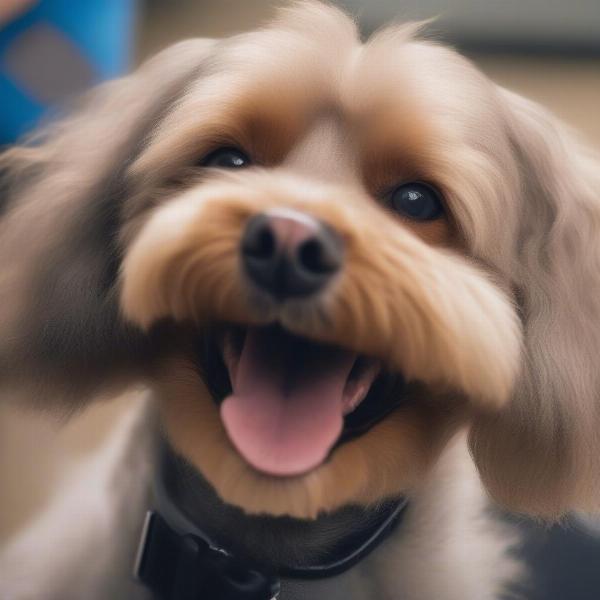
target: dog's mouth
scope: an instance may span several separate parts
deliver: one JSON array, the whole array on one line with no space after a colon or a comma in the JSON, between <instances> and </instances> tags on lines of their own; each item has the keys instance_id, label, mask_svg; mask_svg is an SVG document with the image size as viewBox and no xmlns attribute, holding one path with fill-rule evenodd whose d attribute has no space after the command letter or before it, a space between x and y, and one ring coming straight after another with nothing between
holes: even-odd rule
<instances>
[{"instance_id":1,"label":"dog's mouth","mask_svg":"<svg viewBox=\"0 0 600 600\"><path fill-rule=\"evenodd\" d=\"M403 401L404 382L400 376L387 373L378 361L339 347L318 343L290 333L277 325L258 327L227 326L204 336L199 355L204 378L218 404L223 425L231 442L245 461L258 471L272 476L287 477L305 474L324 463L336 446L367 431Z\"/></svg>"}]
</instances>

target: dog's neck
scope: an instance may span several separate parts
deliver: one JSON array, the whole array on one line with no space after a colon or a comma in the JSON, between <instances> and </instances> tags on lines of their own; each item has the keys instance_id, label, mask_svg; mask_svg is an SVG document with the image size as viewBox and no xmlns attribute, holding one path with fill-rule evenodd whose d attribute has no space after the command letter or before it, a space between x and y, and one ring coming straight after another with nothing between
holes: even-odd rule
<instances>
[{"instance_id":1,"label":"dog's neck","mask_svg":"<svg viewBox=\"0 0 600 600\"><path fill-rule=\"evenodd\" d=\"M149 512L140 544L136 568L138 578L164 600L195 599L197 589L217 600L272 600L285 591L285 597L301 600L314 597L307 580L328 581L336 589L339 574L348 572L365 558L392 532L404 513L406 501L402 499L386 502L375 508L348 507L310 521L283 517L253 516L223 502L195 469L164 442L154 490L154 512Z\"/></svg>"},{"instance_id":2,"label":"dog's neck","mask_svg":"<svg viewBox=\"0 0 600 600\"><path fill-rule=\"evenodd\" d=\"M321 516L313 520L303 520L287 517L277 517L249 515L242 510L222 501L207 481L183 458L175 453L166 442L163 446L158 486L173 505L217 546L246 561L277 571L319 563L340 552L340 544L348 548L354 538L366 537L389 513L397 508L398 500L370 510L351 506Z\"/></svg>"}]
</instances>

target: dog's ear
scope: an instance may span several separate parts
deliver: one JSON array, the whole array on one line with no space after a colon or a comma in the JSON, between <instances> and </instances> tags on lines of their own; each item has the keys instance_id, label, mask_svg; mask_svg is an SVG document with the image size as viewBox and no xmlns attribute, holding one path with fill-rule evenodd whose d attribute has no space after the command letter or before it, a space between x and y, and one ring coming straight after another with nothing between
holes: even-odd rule
<instances>
[{"instance_id":1,"label":"dog's ear","mask_svg":"<svg viewBox=\"0 0 600 600\"><path fill-rule=\"evenodd\" d=\"M600 161L593 151L578 141L568 128L536 104L504 90L499 90L505 102L507 128L521 170L520 209L520 228L514 274L514 282L520 304L525 335L525 357L521 376L509 405L501 413L481 415L475 420L471 436L471 449L485 483L492 495L504 505L517 511L554 519L569 509L599 510L600 505Z\"/></svg>"},{"instance_id":2,"label":"dog's ear","mask_svg":"<svg viewBox=\"0 0 600 600\"><path fill-rule=\"evenodd\" d=\"M180 43L162 52L129 77L109 83L93 91L74 115L50 127L25 145L12 148L0 156L2 178L0 210L0 385L27 385L43 396L62 396L79 400L116 380L129 380L146 358L147 346L140 333L129 328L120 320L115 287L120 260L118 240L123 201L128 195L127 168L140 152L153 129L209 58L214 45L212 41L199 39Z\"/></svg>"}]
</instances>

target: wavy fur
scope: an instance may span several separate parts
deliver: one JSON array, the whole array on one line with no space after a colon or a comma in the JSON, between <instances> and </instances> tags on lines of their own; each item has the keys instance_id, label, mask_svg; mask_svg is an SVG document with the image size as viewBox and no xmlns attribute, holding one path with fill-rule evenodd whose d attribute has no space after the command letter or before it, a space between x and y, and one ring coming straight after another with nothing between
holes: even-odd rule
<instances>
[{"instance_id":1,"label":"wavy fur","mask_svg":"<svg viewBox=\"0 0 600 600\"><path fill-rule=\"evenodd\" d=\"M77 113L28 145L14 148L0 158L0 170L7 175L0 226L0 378L12 386L29 386L36 401L58 397L63 406L78 407L101 390L145 377L164 391L161 377L169 360L151 332L159 319L259 322L273 316L267 304L250 303L234 257L241 229L248 216L274 204L301 207L340 229L349 245L348 268L320 306L287 306L278 316L303 335L352 347L377 356L428 386L428 400L460 414L465 400L472 420L471 448L486 485L495 497L514 509L554 518L572 508L596 509L600 496L599 395L600 313L600 161L545 110L495 86L454 51L415 36L416 26L392 27L362 45L353 22L334 8L303 2L264 29L221 42L189 41L166 51L130 77L102 88ZM448 213L439 236L391 216L377 202L389 185L414 177L435 183L444 194ZM239 143L264 166L235 176L203 175L194 163L213 147ZM323 119L341 131L334 152L324 153L317 173L300 146ZM426 462L448 436L447 428L418 455ZM397 490L403 486L403 465L397 465ZM311 501L299 512L314 513L319 507ZM251 485L237 502L250 504ZM390 439L390 453L402 445ZM371 484L378 478L363 472Z\"/></svg>"}]
</instances>

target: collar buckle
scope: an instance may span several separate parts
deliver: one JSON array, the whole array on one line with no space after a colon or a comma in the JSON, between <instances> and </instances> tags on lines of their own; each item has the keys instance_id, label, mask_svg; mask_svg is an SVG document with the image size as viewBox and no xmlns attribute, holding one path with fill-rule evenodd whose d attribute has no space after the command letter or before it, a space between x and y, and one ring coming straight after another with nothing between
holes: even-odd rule
<instances>
[{"instance_id":1,"label":"collar buckle","mask_svg":"<svg viewBox=\"0 0 600 600\"><path fill-rule=\"evenodd\" d=\"M212 546L205 540L194 534L181 535L172 529L158 513L150 511L147 515L136 559L135 574L139 581L150 588L162 600L200 600L206 598L213 600L277 600L280 588L279 581L275 578L260 572L225 552Z\"/></svg>"}]
</instances>

